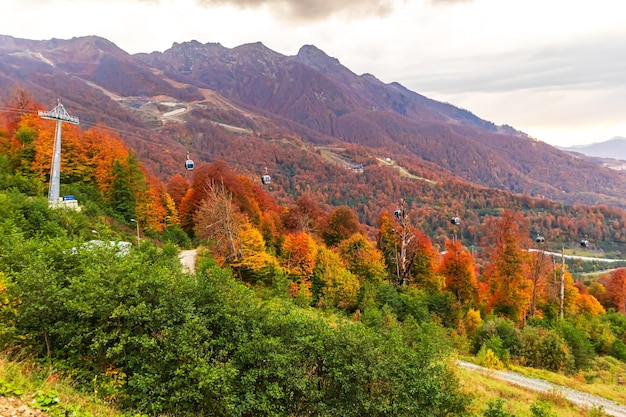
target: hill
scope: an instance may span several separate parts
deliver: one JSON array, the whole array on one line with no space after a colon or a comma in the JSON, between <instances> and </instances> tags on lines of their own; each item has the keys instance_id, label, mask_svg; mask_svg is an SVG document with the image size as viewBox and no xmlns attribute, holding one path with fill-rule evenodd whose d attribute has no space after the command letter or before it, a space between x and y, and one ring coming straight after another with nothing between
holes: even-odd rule
<instances>
[{"instance_id":1,"label":"hill","mask_svg":"<svg viewBox=\"0 0 626 417\"><path fill-rule=\"evenodd\" d=\"M586 145L579 145L568 147L561 147L560 149L567 151L581 153L587 156L601 158L616 159L626 161L626 138L622 137L615 137L606 141L593 143Z\"/></svg>"}]
</instances>

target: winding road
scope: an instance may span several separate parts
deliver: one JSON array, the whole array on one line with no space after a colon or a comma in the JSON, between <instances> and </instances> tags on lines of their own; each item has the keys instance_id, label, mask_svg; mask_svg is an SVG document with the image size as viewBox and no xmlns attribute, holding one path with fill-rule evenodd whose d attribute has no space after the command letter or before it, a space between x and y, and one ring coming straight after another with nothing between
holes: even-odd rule
<instances>
[{"instance_id":1,"label":"winding road","mask_svg":"<svg viewBox=\"0 0 626 417\"><path fill-rule=\"evenodd\" d=\"M611 263L616 262L620 262L626 261L625 259L615 259L607 258L593 257L573 255L564 255L564 258L569 259L576 259L588 261L594 261ZM562 256L561 253L553 252L537 249L529 249L528 252L542 252L545 254L559 258Z\"/></svg>"},{"instance_id":2,"label":"winding road","mask_svg":"<svg viewBox=\"0 0 626 417\"><path fill-rule=\"evenodd\" d=\"M524 376L516 372L495 370L479 366L468 362L458 361L459 367L475 372L480 372L490 377L502 380L529 389L540 392L559 392L569 401L583 407L601 407L603 412L609 416L622 417L626 417L626 407L620 403L587 393L551 383L544 380Z\"/></svg>"}]
</instances>

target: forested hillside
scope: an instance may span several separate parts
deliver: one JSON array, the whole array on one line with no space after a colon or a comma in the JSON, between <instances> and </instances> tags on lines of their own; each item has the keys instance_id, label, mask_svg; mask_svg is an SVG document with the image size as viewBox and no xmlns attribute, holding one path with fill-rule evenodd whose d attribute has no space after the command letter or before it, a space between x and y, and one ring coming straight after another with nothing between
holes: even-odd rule
<instances>
[{"instance_id":1,"label":"forested hillside","mask_svg":"<svg viewBox=\"0 0 626 417\"><path fill-rule=\"evenodd\" d=\"M541 212L562 210L563 217L540 215L549 231L567 233L567 215L579 211L595 218L595 228L622 231L622 211L605 207L572 209L542 200L514 197L505 192L468 188L464 182L448 183L449 198L469 200L478 207L462 212L462 220L475 215L475 228L460 227L438 205L437 182L388 176L391 187L420 184L420 200L399 199L392 208L378 207L372 224L365 225L347 204L328 208L311 188L284 205L274 201L273 191L223 162L198 164L192 173L175 174L162 185L108 127L63 126L62 195L73 194L83 210L50 209L45 197L54 124L26 111L3 113L0 119L0 344L7 352L34 357L74 374L77 385L129 413L137 411L151 415L288 416L427 416L488 415L496 405L476 403L458 380L451 354L456 351L492 368L517 364L569 374L603 377L595 368L600 358L612 357L615 362L626 360L626 269L617 269L598 280L574 281L569 269L541 251L529 252L534 237L529 227ZM196 274L184 273L177 258L178 247L201 246ZM464 232L481 241L479 254L457 237ZM128 252L106 242L133 241L142 240ZM357 188L365 174L349 173ZM442 252L431 236L443 236Z\"/></svg>"},{"instance_id":2,"label":"forested hillside","mask_svg":"<svg viewBox=\"0 0 626 417\"><path fill-rule=\"evenodd\" d=\"M30 115L6 124L1 131L0 182L1 217L0 248L0 289L2 296L0 340L4 349L45 359L74 374L77 384L126 411L139 410L147 414L189 415L449 415L461 413L470 405L448 364L445 343L416 343L416 338L440 340L443 330L427 319L423 331L417 323L409 335L397 325L383 330L382 316L373 309L376 329L344 314L332 313L330 296L326 315L308 306L312 301L307 282L316 253L303 253L301 244L318 245L305 233L284 238L281 260L263 249L263 238L249 222L263 224L263 218L274 219L278 206L257 187L243 179L232 182L225 167L207 168L224 172L214 189L209 186L203 207L192 214L193 227L204 242L213 241L195 276L183 274L173 243L151 245L149 241L125 254L114 246L83 244L97 236L116 241L133 235L127 215L139 218L146 234L168 241L167 229L177 227L176 208L160 217L145 209L159 206L152 196L168 201L169 194L155 192L141 166L116 139L97 131L66 130L64 150L84 163L80 166L65 161L63 181L64 191L74 191L84 210L50 210L44 195L45 183L39 176L39 151L53 131L52 126L43 127ZM234 218L219 228L201 219L223 208ZM231 224L236 227L237 253L216 233ZM333 266L356 286L358 281L341 265L337 254L325 249ZM238 278L243 275L271 291L261 298Z\"/></svg>"},{"instance_id":3,"label":"forested hillside","mask_svg":"<svg viewBox=\"0 0 626 417\"><path fill-rule=\"evenodd\" d=\"M200 143L202 147L256 187L261 187L260 175L266 172L274 179L265 189L272 199L285 206L293 205L301 196L314 200L327 212L344 204L354 211L369 237L374 237L380 213L385 209L392 212L404 201L414 220L440 250L447 239L457 235L466 246L482 247L484 235L482 225L487 217L505 210L522 210L530 222L528 229L529 236L544 235L547 249L558 250L563 246L575 251L581 239L588 239L594 251L605 256L622 256L626 248L624 229L626 223L625 210L610 206L568 206L543 199L517 195L504 191L475 186L468 182L438 173L433 164L424 165L409 155L397 160L381 157L360 146L309 148L296 137L284 137L280 140L230 133L212 124L195 124L190 122L185 125L167 125L164 131L170 137L183 137L189 129L194 136L202 132L212 140ZM81 123L81 127L69 129L65 141L68 149L63 154L63 179L81 180L64 190L65 194L75 194L77 187L93 179L102 196L97 197L115 205L125 218L132 218L130 206L134 203L132 195L125 196L128 190L118 189L126 184L132 189L151 188L151 197L145 197L136 214L150 230L160 231L169 228L172 206L148 163L140 180L127 182L119 179L112 190L112 175L103 173L103 169L117 163L116 174L132 176L132 170L138 170L138 155L121 149L123 142L117 131L103 124ZM6 146L9 154L17 161L23 159L25 165L19 167L20 172L45 180L49 169L53 126L36 115L37 110L45 109L28 92L21 90L12 98L11 105L0 115L14 136ZM175 150L174 145L159 145L156 152L150 147L153 143L146 138L131 136L141 152L147 152L149 157L163 158L163 166L173 163L173 169L185 182L200 181L184 169L185 154ZM453 215L462 218L460 226L452 226L448 221ZM35 136L44 125L47 129L41 139L34 141ZM197 195L191 195L191 203L196 206L201 203ZM203 159L192 153L191 157L200 165ZM167 184L177 175L172 175L162 181ZM85 129L85 138L80 137L79 131Z\"/></svg>"}]
</instances>

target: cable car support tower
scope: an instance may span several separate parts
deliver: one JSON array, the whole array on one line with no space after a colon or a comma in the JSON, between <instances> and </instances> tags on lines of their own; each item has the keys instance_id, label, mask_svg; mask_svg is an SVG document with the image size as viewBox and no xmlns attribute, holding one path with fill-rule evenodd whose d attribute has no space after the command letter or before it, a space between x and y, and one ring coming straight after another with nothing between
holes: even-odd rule
<instances>
[{"instance_id":1,"label":"cable car support tower","mask_svg":"<svg viewBox=\"0 0 626 417\"><path fill-rule=\"evenodd\" d=\"M60 194L60 173L61 151L62 123L65 122L78 125L79 121L78 117L72 116L69 115L59 100L58 101L58 105L50 111L38 111L39 116L44 119L55 120L56 124L53 155L50 182L48 196L49 205L52 207L58 205Z\"/></svg>"}]
</instances>

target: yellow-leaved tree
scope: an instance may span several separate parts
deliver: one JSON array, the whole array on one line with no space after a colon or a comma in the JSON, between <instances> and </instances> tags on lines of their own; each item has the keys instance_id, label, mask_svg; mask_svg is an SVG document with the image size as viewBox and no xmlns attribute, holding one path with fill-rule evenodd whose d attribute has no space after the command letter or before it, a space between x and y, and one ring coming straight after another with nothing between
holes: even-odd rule
<instances>
[{"instance_id":1,"label":"yellow-leaved tree","mask_svg":"<svg viewBox=\"0 0 626 417\"><path fill-rule=\"evenodd\" d=\"M275 257L267 252L265 241L260 231L248 222L244 222L240 227L238 233L238 245L240 249L240 257L230 264L239 271L240 276L248 281L253 282L259 281L270 282L274 276L280 269L279 263Z\"/></svg>"},{"instance_id":2,"label":"yellow-leaved tree","mask_svg":"<svg viewBox=\"0 0 626 417\"><path fill-rule=\"evenodd\" d=\"M317 294L319 300L318 304L327 307L335 307L343 309L350 309L356 306L358 294L361 287L359 280L356 276L346 269L339 255L333 250L322 245L319 248L317 256L316 265L314 269L314 290Z\"/></svg>"},{"instance_id":3,"label":"yellow-leaved tree","mask_svg":"<svg viewBox=\"0 0 626 417\"><path fill-rule=\"evenodd\" d=\"M350 272L358 278L361 284L366 282L374 284L380 284L385 279L386 275L385 265L383 255L380 250L376 248L375 244L360 233L355 233L348 238L340 242L338 247L338 251L344 263Z\"/></svg>"}]
</instances>

